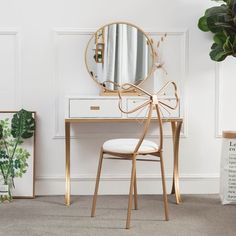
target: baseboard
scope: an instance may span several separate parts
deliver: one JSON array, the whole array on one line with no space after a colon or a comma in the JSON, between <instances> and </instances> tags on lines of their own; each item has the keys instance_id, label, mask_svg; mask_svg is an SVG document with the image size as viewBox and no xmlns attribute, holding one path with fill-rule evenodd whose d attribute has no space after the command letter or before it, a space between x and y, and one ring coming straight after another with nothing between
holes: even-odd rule
<instances>
[{"instance_id":1,"label":"baseboard","mask_svg":"<svg viewBox=\"0 0 236 236\"><path fill-rule=\"evenodd\" d=\"M219 192L219 174L187 174L180 176L180 190L182 194L211 194ZM36 179L36 195L65 195L65 176L38 176ZM129 189L129 181L130 177L127 175L106 175L101 178L100 188L99 190L100 194L127 194ZM95 183L95 179L94 175L80 175L71 177L71 195L92 195L94 190ZM158 175L139 175L137 180L138 184L138 190L139 194L158 194L162 192L161 183L161 177ZM170 192L172 183L172 176L167 174L166 178L167 188L168 192Z\"/></svg>"}]
</instances>

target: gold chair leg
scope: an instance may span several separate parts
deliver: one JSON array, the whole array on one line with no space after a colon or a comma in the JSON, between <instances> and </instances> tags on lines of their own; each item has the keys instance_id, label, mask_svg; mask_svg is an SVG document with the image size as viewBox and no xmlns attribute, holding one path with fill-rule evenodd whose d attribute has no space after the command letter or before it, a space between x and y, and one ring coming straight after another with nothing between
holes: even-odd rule
<instances>
[{"instance_id":1,"label":"gold chair leg","mask_svg":"<svg viewBox=\"0 0 236 236\"><path fill-rule=\"evenodd\" d=\"M130 185L129 198L128 205L127 216L126 225L126 229L129 229L130 227L131 212L132 204L133 191L134 187L134 183L136 168L136 156L133 156L132 163L132 167L131 178Z\"/></svg>"},{"instance_id":2,"label":"gold chair leg","mask_svg":"<svg viewBox=\"0 0 236 236\"><path fill-rule=\"evenodd\" d=\"M165 214L165 220L167 221L169 220L168 207L168 201L166 191L165 176L164 169L164 165L162 153L161 152L160 159L161 171L162 179L163 195L164 206Z\"/></svg>"},{"instance_id":3,"label":"gold chair leg","mask_svg":"<svg viewBox=\"0 0 236 236\"><path fill-rule=\"evenodd\" d=\"M94 217L95 216L96 204L98 191L100 179L102 165L103 159L103 149L101 149L99 163L97 173L96 182L94 194L93 199L91 214L91 217Z\"/></svg>"},{"instance_id":4,"label":"gold chair leg","mask_svg":"<svg viewBox=\"0 0 236 236\"><path fill-rule=\"evenodd\" d=\"M134 202L135 210L138 210L138 206L137 195L137 183L136 170L135 170L134 185Z\"/></svg>"},{"instance_id":5,"label":"gold chair leg","mask_svg":"<svg viewBox=\"0 0 236 236\"><path fill-rule=\"evenodd\" d=\"M180 133L182 124L182 120L181 122L173 122L171 123L172 127L173 141L173 147L174 161L173 176L173 180L171 194L175 194L176 199L176 203L178 204L182 201L179 188L179 169L178 165L179 161L179 143Z\"/></svg>"}]
</instances>

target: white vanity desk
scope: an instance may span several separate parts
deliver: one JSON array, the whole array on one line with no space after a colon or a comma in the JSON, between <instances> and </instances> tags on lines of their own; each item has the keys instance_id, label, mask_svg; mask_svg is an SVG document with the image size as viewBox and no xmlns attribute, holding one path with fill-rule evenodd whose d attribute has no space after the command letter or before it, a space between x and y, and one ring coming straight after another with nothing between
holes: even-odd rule
<instances>
[{"instance_id":1,"label":"white vanity desk","mask_svg":"<svg viewBox=\"0 0 236 236\"><path fill-rule=\"evenodd\" d=\"M66 178L66 184L65 201L66 205L70 205L70 127L75 123L91 123L91 122L95 123L103 122L101 123L114 122L137 122L138 120L142 120L145 115L145 111L138 114L124 114L119 110L118 105L118 97L108 96L71 96L66 98L66 106L65 129L65 144ZM171 194L175 194L176 202L178 205L181 201L181 198L179 188L179 175L178 164L179 142L180 132L183 121L183 119L179 117L179 112L177 109L172 116L173 117L163 118L163 122L167 122L170 123L172 129L173 151L173 160L174 164L173 173L173 182L172 187ZM123 98L122 104L123 108L131 109L139 103L142 103L144 98L142 97L127 96ZM152 120L155 121L155 115Z\"/></svg>"}]
</instances>

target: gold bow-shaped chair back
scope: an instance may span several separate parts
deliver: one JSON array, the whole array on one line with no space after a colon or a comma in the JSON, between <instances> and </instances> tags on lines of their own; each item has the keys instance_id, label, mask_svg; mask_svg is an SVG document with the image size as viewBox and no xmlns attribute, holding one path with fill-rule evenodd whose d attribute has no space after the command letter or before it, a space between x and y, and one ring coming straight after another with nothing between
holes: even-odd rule
<instances>
[{"instance_id":1,"label":"gold bow-shaped chair back","mask_svg":"<svg viewBox=\"0 0 236 236\"><path fill-rule=\"evenodd\" d=\"M151 94L143 89L135 85L128 83L123 84L118 91L119 99L119 107L120 111L126 114L130 114L141 110L147 107L147 114L146 121L145 123L143 132L136 147L134 151L134 153L138 153L138 151L148 131L148 130L152 116L153 110L155 110L157 114L157 121L159 124L159 137L160 135L159 144L159 148L158 152L162 150L163 144L163 134L162 115L161 117L162 112L161 110L162 108L167 111L169 110L167 109L174 110L178 107L179 103L179 99L177 91L177 85L172 81L168 81L157 93ZM128 111L125 111L122 106L122 91L128 90L131 88L133 88L140 93L148 98L144 103ZM171 85L173 87L174 91L175 104L173 105L167 103L162 97Z\"/></svg>"}]
</instances>

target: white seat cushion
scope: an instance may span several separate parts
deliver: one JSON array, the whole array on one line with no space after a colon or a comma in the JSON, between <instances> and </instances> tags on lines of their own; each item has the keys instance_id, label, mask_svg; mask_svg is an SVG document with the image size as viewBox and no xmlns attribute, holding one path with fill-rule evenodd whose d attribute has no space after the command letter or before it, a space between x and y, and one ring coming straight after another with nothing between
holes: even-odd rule
<instances>
[{"instance_id":1,"label":"white seat cushion","mask_svg":"<svg viewBox=\"0 0 236 236\"><path fill-rule=\"evenodd\" d=\"M133 153L137 144L139 140L140 139L113 139L106 141L103 145L103 150L108 152L123 153L121 154ZM152 153L157 151L158 149L158 145L155 143L151 141L147 140L143 140L143 141L138 151L138 153L144 154L147 153Z\"/></svg>"}]
</instances>

